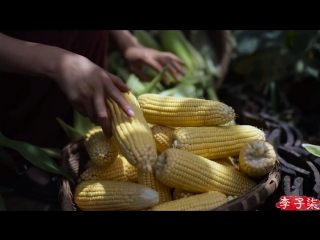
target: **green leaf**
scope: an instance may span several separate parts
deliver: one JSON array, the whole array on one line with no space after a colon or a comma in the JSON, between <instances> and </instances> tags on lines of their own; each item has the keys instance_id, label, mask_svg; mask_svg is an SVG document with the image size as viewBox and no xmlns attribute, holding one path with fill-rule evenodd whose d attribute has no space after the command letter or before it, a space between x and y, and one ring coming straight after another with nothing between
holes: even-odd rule
<instances>
[{"instance_id":1,"label":"green leaf","mask_svg":"<svg viewBox=\"0 0 320 240\"><path fill-rule=\"evenodd\" d=\"M81 134L83 136L92 128L95 126L90 120L89 118L85 117L80 114L74 109L74 126L75 130Z\"/></svg>"},{"instance_id":2,"label":"green leaf","mask_svg":"<svg viewBox=\"0 0 320 240\"><path fill-rule=\"evenodd\" d=\"M315 145L311 144L304 143L303 145L302 143L302 147L303 147L310 153L318 157L320 157L320 146Z\"/></svg>"},{"instance_id":3,"label":"green leaf","mask_svg":"<svg viewBox=\"0 0 320 240\"><path fill-rule=\"evenodd\" d=\"M197 70L205 70L206 66L204 59L199 50L183 35L182 36L182 32L179 32L180 36L181 36L181 40L184 44L185 46L189 51L190 55L191 55L194 62L195 67L196 65ZM191 31L192 33L192 30Z\"/></svg>"},{"instance_id":4,"label":"green leaf","mask_svg":"<svg viewBox=\"0 0 320 240\"><path fill-rule=\"evenodd\" d=\"M153 78L155 78L159 73L153 69L147 66L143 66L142 72L149 76ZM178 83L171 74L167 72L166 75L170 83L170 84L174 84Z\"/></svg>"},{"instance_id":5,"label":"green leaf","mask_svg":"<svg viewBox=\"0 0 320 240\"><path fill-rule=\"evenodd\" d=\"M221 74L220 67L215 65L212 59L213 58L211 58L207 55L204 56L206 67L206 73L214 77L215 77L219 78Z\"/></svg>"},{"instance_id":6,"label":"green leaf","mask_svg":"<svg viewBox=\"0 0 320 240\"><path fill-rule=\"evenodd\" d=\"M189 51L185 46L182 40L181 39L181 35L183 35L183 33L181 33L181 30L159 30L159 37L160 43L164 51L170 52L174 54L184 61L185 65L184 69L194 70L195 68L192 57L189 53Z\"/></svg>"},{"instance_id":7,"label":"green leaf","mask_svg":"<svg viewBox=\"0 0 320 240\"><path fill-rule=\"evenodd\" d=\"M167 66L156 76L155 76L151 82L147 84L146 89L145 87L144 91L140 92L140 94L147 93L149 93L153 91L153 90L160 81L161 80L163 76L166 72L168 70L169 66Z\"/></svg>"},{"instance_id":8,"label":"green leaf","mask_svg":"<svg viewBox=\"0 0 320 240\"><path fill-rule=\"evenodd\" d=\"M131 89L132 94L136 96L137 97L140 93L141 92L145 91L146 85L146 83L142 83L136 75L132 74L131 73L129 77L126 81L127 87L128 85Z\"/></svg>"},{"instance_id":9,"label":"green leaf","mask_svg":"<svg viewBox=\"0 0 320 240\"><path fill-rule=\"evenodd\" d=\"M62 175L69 179L69 180L73 182L72 178L65 171L59 167L55 161L51 159L47 153L41 148L25 142L13 140L6 138L0 131L0 145L9 148L13 149L19 152L23 157L34 165L46 171Z\"/></svg>"},{"instance_id":10,"label":"green leaf","mask_svg":"<svg viewBox=\"0 0 320 240\"><path fill-rule=\"evenodd\" d=\"M196 98L203 99L204 98L204 94L205 92L203 88L196 88L195 97Z\"/></svg>"},{"instance_id":11,"label":"green leaf","mask_svg":"<svg viewBox=\"0 0 320 240\"><path fill-rule=\"evenodd\" d=\"M208 96L206 97L210 100L214 100L218 101L219 99L215 89L215 87L213 82L213 78L210 82L210 80L206 83L208 84L207 87L206 91Z\"/></svg>"},{"instance_id":12,"label":"green leaf","mask_svg":"<svg viewBox=\"0 0 320 240\"><path fill-rule=\"evenodd\" d=\"M17 171L17 167L14 160L13 160L12 156L7 153L3 148L3 147L0 146L0 162L1 162L8 167L16 171Z\"/></svg>"},{"instance_id":13,"label":"green leaf","mask_svg":"<svg viewBox=\"0 0 320 240\"><path fill-rule=\"evenodd\" d=\"M62 159L62 151L60 149L46 148L42 148L42 150L44 150L50 157L58 159Z\"/></svg>"},{"instance_id":14,"label":"green leaf","mask_svg":"<svg viewBox=\"0 0 320 240\"><path fill-rule=\"evenodd\" d=\"M218 64L218 57L214 46L211 41L209 36L206 30L190 30L190 43L194 46L195 50L196 48L203 58L210 58L214 66Z\"/></svg>"},{"instance_id":15,"label":"green leaf","mask_svg":"<svg viewBox=\"0 0 320 240\"><path fill-rule=\"evenodd\" d=\"M204 75L202 76L183 76L181 79L181 83L184 82L182 83L197 85L201 85L202 87L206 87L209 80L210 81L212 78L212 76L208 75Z\"/></svg>"},{"instance_id":16,"label":"green leaf","mask_svg":"<svg viewBox=\"0 0 320 240\"><path fill-rule=\"evenodd\" d=\"M67 135L71 141L75 141L80 139L84 136L81 133L74 128L65 123L64 121L59 118L57 118L57 120L63 128Z\"/></svg>"},{"instance_id":17,"label":"green leaf","mask_svg":"<svg viewBox=\"0 0 320 240\"><path fill-rule=\"evenodd\" d=\"M163 91L158 94L165 96L170 96L187 97L195 97L196 95L197 88L192 84L188 83L185 83L181 82L174 87L164 91Z\"/></svg>"},{"instance_id":18,"label":"green leaf","mask_svg":"<svg viewBox=\"0 0 320 240\"><path fill-rule=\"evenodd\" d=\"M147 83L143 83L133 74L131 74L129 80L128 78L127 84L131 89L131 91L136 97L142 94L149 93L153 92L159 83L162 78L163 74L165 74L168 69L168 66L166 66L162 71L153 78L151 82Z\"/></svg>"}]
</instances>

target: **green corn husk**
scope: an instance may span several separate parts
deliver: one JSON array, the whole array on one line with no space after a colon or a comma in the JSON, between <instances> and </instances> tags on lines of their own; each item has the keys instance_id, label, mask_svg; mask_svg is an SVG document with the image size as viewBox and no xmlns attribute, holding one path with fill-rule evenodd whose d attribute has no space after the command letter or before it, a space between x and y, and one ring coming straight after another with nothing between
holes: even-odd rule
<instances>
[{"instance_id":1,"label":"green corn husk","mask_svg":"<svg viewBox=\"0 0 320 240\"><path fill-rule=\"evenodd\" d=\"M192 57L189 52L185 45L181 39L181 35L180 37L179 34L178 30L160 30L159 33L160 43L164 50L172 53L176 55L183 60L185 64L186 70L192 72L194 71L196 67L194 64Z\"/></svg>"}]
</instances>

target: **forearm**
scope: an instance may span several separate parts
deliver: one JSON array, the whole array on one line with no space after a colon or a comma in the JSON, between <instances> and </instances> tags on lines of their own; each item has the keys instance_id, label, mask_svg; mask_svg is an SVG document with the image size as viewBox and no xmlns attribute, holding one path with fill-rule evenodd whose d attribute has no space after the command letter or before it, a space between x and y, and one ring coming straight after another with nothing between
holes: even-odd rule
<instances>
[{"instance_id":1,"label":"forearm","mask_svg":"<svg viewBox=\"0 0 320 240\"><path fill-rule=\"evenodd\" d=\"M55 47L36 43L28 42L13 38L0 33L0 71L20 74L24 74L38 76L43 76L48 77L52 79L56 78L57 70L63 59L65 57L73 53L71 53L60 48Z\"/></svg>"},{"instance_id":2,"label":"forearm","mask_svg":"<svg viewBox=\"0 0 320 240\"><path fill-rule=\"evenodd\" d=\"M130 33L130 31L126 30L110 30L110 34L119 49L120 52L124 53L125 50L129 47L134 46L138 46L139 44L139 43L135 36Z\"/></svg>"}]
</instances>

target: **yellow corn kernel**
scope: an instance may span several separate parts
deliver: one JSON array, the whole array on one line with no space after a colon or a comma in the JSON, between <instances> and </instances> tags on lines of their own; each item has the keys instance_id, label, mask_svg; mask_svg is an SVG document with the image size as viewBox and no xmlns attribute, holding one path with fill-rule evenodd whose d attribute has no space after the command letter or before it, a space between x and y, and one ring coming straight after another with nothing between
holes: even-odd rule
<instances>
[{"instance_id":1,"label":"yellow corn kernel","mask_svg":"<svg viewBox=\"0 0 320 240\"><path fill-rule=\"evenodd\" d=\"M90 158L93 163L99 166L107 166L114 162L119 152L119 149L115 142L113 137L109 138L106 137L103 132L102 128L99 126L95 126L87 132L84 138L84 144L86 151L87 151Z\"/></svg>"},{"instance_id":2,"label":"yellow corn kernel","mask_svg":"<svg viewBox=\"0 0 320 240\"><path fill-rule=\"evenodd\" d=\"M254 181L244 174L238 171L237 169L224 166L216 162L180 149L171 148L166 150L158 157L155 165L156 175L157 179L165 185L186 190L192 192L199 192L218 191L227 195L238 196L244 194L253 188L256 184Z\"/></svg>"},{"instance_id":3,"label":"yellow corn kernel","mask_svg":"<svg viewBox=\"0 0 320 240\"><path fill-rule=\"evenodd\" d=\"M197 193L193 193L182 189L176 188L175 188L173 192L172 198L174 199L172 200L177 200L183 198L195 195Z\"/></svg>"},{"instance_id":4,"label":"yellow corn kernel","mask_svg":"<svg viewBox=\"0 0 320 240\"><path fill-rule=\"evenodd\" d=\"M156 143L157 150L161 153L168 148L171 148L170 139L171 134L174 130L175 129L167 126L157 125L155 125L151 127L151 130Z\"/></svg>"},{"instance_id":5,"label":"yellow corn kernel","mask_svg":"<svg viewBox=\"0 0 320 240\"><path fill-rule=\"evenodd\" d=\"M209 192L197 194L195 195L168 202L156 205L150 208L149 210L154 211L209 211L214 209L222 205L228 201L226 195L220 192L214 191L209 191Z\"/></svg>"},{"instance_id":6,"label":"yellow corn kernel","mask_svg":"<svg viewBox=\"0 0 320 240\"><path fill-rule=\"evenodd\" d=\"M273 146L265 140L260 140L256 139L246 143L240 150L239 159L239 170L244 173L250 177L254 178L258 178L264 176L270 172L274 166L276 162L276 153Z\"/></svg>"},{"instance_id":7,"label":"yellow corn kernel","mask_svg":"<svg viewBox=\"0 0 320 240\"><path fill-rule=\"evenodd\" d=\"M189 127L219 125L225 124L231 121L235 118L235 113L233 108L223 103L218 101L194 98L180 97L168 96L164 96L157 94L142 94L137 98L145 118L148 123L176 127Z\"/></svg>"},{"instance_id":8,"label":"yellow corn kernel","mask_svg":"<svg viewBox=\"0 0 320 240\"><path fill-rule=\"evenodd\" d=\"M170 201L172 201L171 193L171 189L170 187L165 185L158 180L155 176L154 172L150 173L144 172L140 170L138 170L138 183L139 183L146 186L151 188L159 193L159 204L162 203Z\"/></svg>"},{"instance_id":9,"label":"yellow corn kernel","mask_svg":"<svg viewBox=\"0 0 320 240\"><path fill-rule=\"evenodd\" d=\"M142 210L153 206L159 203L159 194L152 189L143 185L137 183L116 181L104 180L87 180L89 181L84 181L77 185L74 194L74 201L78 208L84 211L119 211Z\"/></svg>"},{"instance_id":10,"label":"yellow corn kernel","mask_svg":"<svg viewBox=\"0 0 320 240\"><path fill-rule=\"evenodd\" d=\"M248 125L233 125L229 126L221 126L199 127L186 127L177 129L172 132L170 141L173 147L184 150L209 159L216 159L238 155L242 146L247 142L254 139L265 139L265 135L263 131L255 127Z\"/></svg>"},{"instance_id":11,"label":"yellow corn kernel","mask_svg":"<svg viewBox=\"0 0 320 240\"><path fill-rule=\"evenodd\" d=\"M107 104L109 108L112 119L111 123L113 136L123 156L134 166L143 171L152 172L152 168L154 164L155 160L157 156L157 151L156 144L149 126L145 119L141 110L139 104L134 95L130 92L126 92L122 94L130 104L136 116L132 117L128 117L120 108L115 101L111 99L107 99Z\"/></svg>"},{"instance_id":12,"label":"yellow corn kernel","mask_svg":"<svg viewBox=\"0 0 320 240\"><path fill-rule=\"evenodd\" d=\"M105 166L100 166L94 165L90 167L86 170L80 175L80 179L83 181L92 180L109 180L122 181L137 182L137 168L131 165L125 158L125 157L120 154L119 154L117 158L111 165Z\"/></svg>"},{"instance_id":13,"label":"yellow corn kernel","mask_svg":"<svg viewBox=\"0 0 320 240\"><path fill-rule=\"evenodd\" d=\"M227 157L223 158L217 159L212 160L222 165L230 167L235 167L233 163L233 161L231 157Z\"/></svg>"}]
</instances>

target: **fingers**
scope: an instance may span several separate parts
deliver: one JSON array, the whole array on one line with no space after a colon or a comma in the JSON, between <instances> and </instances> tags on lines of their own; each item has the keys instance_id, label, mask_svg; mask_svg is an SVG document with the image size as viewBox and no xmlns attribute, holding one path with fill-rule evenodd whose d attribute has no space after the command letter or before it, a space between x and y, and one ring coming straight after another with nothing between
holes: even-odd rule
<instances>
[{"instance_id":1,"label":"fingers","mask_svg":"<svg viewBox=\"0 0 320 240\"><path fill-rule=\"evenodd\" d=\"M173 62L176 62L180 64L181 65L185 65L184 61L180 59L180 58L175 55L171 53L164 53L168 55L167 56L173 60Z\"/></svg>"},{"instance_id":2,"label":"fingers","mask_svg":"<svg viewBox=\"0 0 320 240\"><path fill-rule=\"evenodd\" d=\"M127 92L130 91L130 87L125 84L120 78L106 71L106 73L113 83L119 90L123 92Z\"/></svg>"},{"instance_id":3,"label":"fingers","mask_svg":"<svg viewBox=\"0 0 320 240\"><path fill-rule=\"evenodd\" d=\"M163 66L160 66L162 65L153 59L151 58L147 60L149 61L145 63L147 64L156 71L159 72L161 72L163 70ZM171 84L170 83L167 77L166 75L165 77L165 73L162 78L164 83L167 85Z\"/></svg>"},{"instance_id":4,"label":"fingers","mask_svg":"<svg viewBox=\"0 0 320 240\"><path fill-rule=\"evenodd\" d=\"M173 61L172 60L171 65L179 74L184 75L186 74L184 70L183 69L182 65L179 63L175 61Z\"/></svg>"},{"instance_id":5,"label":"fingers","mask_svg":"<svg viewBox=\"0 0 320 240\"><path fill-rule=\"evenodd\" d=\"M112 136L111 125L111 120L108 114L106 105L105 100L104 94L103 93L103 89L100 90L93 99L94 110L95 110L97 118L97 122L101 127L105 135L110 138Z\"/></svg>"},{"instance_id":6,"label":"fingers","mask_svg":"<svg viewBox=\"0 0 320 240\"><path fill-rule=\"evenodd\" d=\"M174 67L175 66L170 65L170 66L168 70L172 76L173 76L176 81L180 82L181 81L181 77L179 75L177 71Z\"/></svg>"},{"instance_id":7,"label":"fingers","mask_svg":"<svg viewBox=\"0 0 320 240\"><path fill-rule=\"evenodd\" d=\"M85 110L87 116L90 120L92 123L96 124L97 122L97 116L95 110L94 111L93 100L91 98L87 98L87 99L88 100L84 101L83 106Z\"/></svg>"},{"instance_id":8,"label":"fingers","mask_svg":"<svg viewBox=\"0 0 320 240\"><path fill-rule=\"evenodd\" d=\"M174 54L165 52L166 53L163 53L165 57L165 62L170 63L173 68L175 72L177 72L182 75L185 75L185 71L183 70L183 66L185 65L183 61L175 55ZM175 79L177 80L176 77Z\"/></svg>"},{"instance_id":9,"label":"fingers","mask_svg":"<svg viewBox=\"0 0 320 240\"><path fill-rule=\"evenodd\" d=\"M105 83L104 89L106 93L107 96L115 101L117 104L124 112L128 117L132 117L134 116L134 112L131 106L128 101L127 101L123 95L115 85L111 84L107 85Z\"/></svg>"},{"instance_id":10,"label":"fingers","mask_svg":"<svg viewBox=\"0 0 320 240\"><path fill-rule=\"evenodd\" d=\"M109 114L106 103L106 98L110 98L115 101L118 106L122 109L127 116L132 117L134 116L134 112L131 106L128 102L123 95L122 91L126 92L131 89L125 84L124 84L122 80L116 76L108 72L102 77L102 86L96 92L94 99L94 104L97 120L99 124L103 130L105 135L108 137L112 137L111 124L111 118Z\"/></svg>"}]
</instances>

